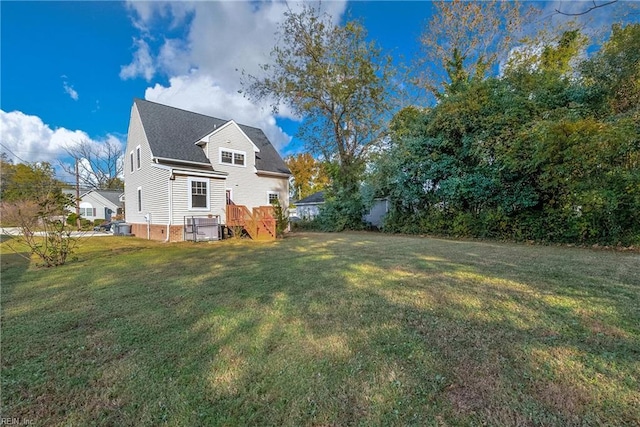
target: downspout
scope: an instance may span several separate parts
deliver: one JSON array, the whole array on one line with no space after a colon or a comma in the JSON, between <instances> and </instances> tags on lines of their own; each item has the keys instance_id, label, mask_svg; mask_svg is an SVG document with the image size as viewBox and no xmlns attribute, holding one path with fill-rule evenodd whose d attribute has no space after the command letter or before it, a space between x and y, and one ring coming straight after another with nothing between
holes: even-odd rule
<instances>
[{"instance_id":1,"label":"downspout","mask_svg":"<svg viewBox=\"0 0 640 427\"><path fill-rule=\"evenodd\" d=\"M173 170L171 170L170 173L168 181L168 200L169 216L167 226L167 231L165 241L164 240L165 243L170 241L170 227L172 223L172 207L173 203L172 198L172 184L174 179Z\"/></svg>"},{"instance_id":2,"label":"downspout","mask_svg":"<svg viewBox=\"0 0 640 427\"><path fill-rule=\"evenodd\" d=\"M151 213L149 212L145 215L145 219L147 223L147 240L150 240L150 229L151 217Z\"/></svg>"}]
</instances>

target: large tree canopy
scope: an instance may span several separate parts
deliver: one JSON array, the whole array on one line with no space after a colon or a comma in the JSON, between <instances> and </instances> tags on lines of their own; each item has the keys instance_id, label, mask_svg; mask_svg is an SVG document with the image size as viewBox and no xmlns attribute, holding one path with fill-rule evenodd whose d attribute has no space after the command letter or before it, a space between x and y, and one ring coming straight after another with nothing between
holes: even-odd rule
<instances>
[{"instance_id":1,"label":"large tree canopy","mask_svg":"<svg viewBox=\"0 0 640 427\"><path fill-rule=\"evenodd\" d=\"M579 61L581 34L575 31L565 32L556 43L542 48L536 66L513 69L502 76L472 81L458 91L450 93L430 110L404 109L393 121L394 147L377 161L372 181L378 192L390 196L392 209L386 224L388 229L409 232L434 232L458 235L611 244L640 242L640 128L638 94L638 53L640 49L640 24L614 28L611 38L589 59Z\"/></svg>"},{"instance_id":2,"label":"large tree canopy","mask_svg":"<svg viewBox=\"0 0 640 427\"><path fill-rule=\"evenodd\" d=\"M0 168L2 179L2 185L0 189L1 200L5 202L34 201L52 192L60 190L61 184L55 177L55 172L53 168L50 164L45 162L39 163L22 163L14 164L6 159L5 153L0 160Z\"/></svg>"},{"instance_id":3,"label":"large tree canopy","mask_svg":"<svg viewBox=\"0 0 640 427\"><path fill-rule=\"evenodd\" d=\"M368 40L364 27L358 21L350 21L343 25L335 25L329 16L321 13L310 5L305 5L301 12L287 11L285 22L279 27L278 43L271 53L273 63L262 65L264 74L260 76L247 76L244 82L247 94L254 99L271 101L275 112L284 105L303 119L298 133L311 153L318 154L331 163L330 172L335 193L348 197L355 197L368 154L380 143L386 130L385 116L390 112L389 88L392 74L390 58L384 56L375 43ZM361 215L354 211L352 221Z\"/></svg>"}]
</instances>

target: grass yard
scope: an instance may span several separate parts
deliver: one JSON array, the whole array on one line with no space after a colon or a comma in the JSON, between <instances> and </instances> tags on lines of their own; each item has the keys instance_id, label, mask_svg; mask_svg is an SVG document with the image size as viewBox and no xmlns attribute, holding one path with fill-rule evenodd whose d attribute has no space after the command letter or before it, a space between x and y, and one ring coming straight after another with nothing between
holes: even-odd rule
<instances>
[{"instance_id":1,"label":"grass yard","mask_svg":"<svg viewBox=\"0 0 640 427\"><path fill-rule=\"evenodd\" d=\"M55 269L37 268L2 247L2 416L31 420L34 425L174 425L181 426L232 425L348 426L355 425L469 425L620 426L640 425L640 255L636 253L368 234L302 234L271 243L232 240L209 244L164 244L129 238L95 238L86 240L79 250L79 260Z\"/></svg>"}]
</instances>

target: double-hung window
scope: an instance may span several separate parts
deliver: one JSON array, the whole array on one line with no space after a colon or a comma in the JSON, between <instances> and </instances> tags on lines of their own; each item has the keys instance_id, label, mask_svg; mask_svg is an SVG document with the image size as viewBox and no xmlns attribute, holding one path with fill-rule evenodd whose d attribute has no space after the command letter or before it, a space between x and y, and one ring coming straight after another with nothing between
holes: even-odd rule
<instances>
[{"instance_id":1,"label":"double-hung window","mask_svg":"<svg viewBox=\"0 0 640 427\"><path fill-rule=\"evenodd\" d=\"M220 148L220 163L225 164L237 166L246 166L246 153L242 151L224 149Z\"/></svg>"},{"instance_id":2,"label":"double-hung window","mask_svg":"<svg viewBox=\"0 0 640 427\"><path fill-rule=\"evenodd\" d=\"M279 194L276 192L271 191L269 192L268 193L268 204L271 205L279 201Z\"/></svg>"},{"instance_id":3,"label":"double-hung window","mask_svg":"<svg viewBox=\"0 0 640 427\"><path fill-rule=\"evenodd\" d=\"M209 200L208 196L209 192L209 181L204 179L188 178L189 204L189 209L196 210L209 210Z\"/></svg>"}]
</instances>

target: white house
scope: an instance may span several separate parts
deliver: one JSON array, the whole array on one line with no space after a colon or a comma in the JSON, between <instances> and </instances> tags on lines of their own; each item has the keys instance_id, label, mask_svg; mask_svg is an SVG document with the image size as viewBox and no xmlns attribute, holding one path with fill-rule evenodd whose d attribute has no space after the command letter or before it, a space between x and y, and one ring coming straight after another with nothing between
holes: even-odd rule
<instances>
[{"instance_id":1,"label":"white house","mask_svg":"<svg viewBox=\"0 0 640 427\"><path fill-rule=\"evenodd\" d=\"M85 189L80 192L79 203L81 217L92 221L99 220L110 221L114 215L122 214L123 210L122 196L124 192L116 190L95 190L97 189L87 190ZM75 197L75 189L64 189L63 192ZM69 207L69 212L75 212L75 205Z\"/></svg>"},{"instance_id":2,"label":"white house","mask_svg":"<svg viewBox=\"0 0 640 427\"><path fill-rule=\"evenodd\" d=\"M122 204L120 200L123 191L101 190L91 190L80 195L80 214L82 217L93 221L97 219L101 219L106 221L110 221L113 215L122 214Z\"/></svg>"},{"instance_id":3,"label":"white house","mask_svg":"<svg viewBox=\"0 0 640 427\"><path fill-rule=\"evenodd\" d=\"M220 224L244 227L253 238L259 238L265 230L266 224L271 222L270 204L277 198L284 209L288 209L288 182L291 172L261 129L252 127L144 100L136 99L132 107L126 148L124 177L126 206L125 219L132 227L132 233L137 236L156 240L175 241L183 240L190 230L188 224L195 218L209 218Z\"/></svg>"}]
</instances>

